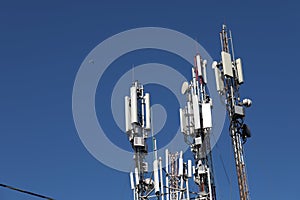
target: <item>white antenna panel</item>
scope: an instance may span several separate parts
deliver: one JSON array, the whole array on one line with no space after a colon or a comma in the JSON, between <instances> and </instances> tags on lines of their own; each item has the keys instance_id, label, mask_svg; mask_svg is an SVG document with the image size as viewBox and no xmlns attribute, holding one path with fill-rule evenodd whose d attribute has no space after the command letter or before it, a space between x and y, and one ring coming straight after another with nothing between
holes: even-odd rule
<instances>
[{"instance_id":1,"label":"white antenna panel","mask_svg":"<svg viewBox=\"0 0 300 200\"><path fill-rule=\"evenodd\" d=\"M179 112L180 110L180 124L181 132L184 133L185 133L186 124L185 109L180 108Z\"/></svg>"},{"instance_id":2,"label":"white antenna panel","mask_svg":"<svg viewBox=\"0 0 300 200\"><path fill-rule=\"evenodd\" d=\"M149 93L146 93L144 97L145 98L145 102L146 118L146 127L144 127L148 130L152 129L151 128L151 116L150 101L150 97Z\"/></svg>"},{"instance_id":3,"label":"white antenna panel","mask_svg":"<svg viewBox=\"0 0 300 200\"><path fill-rule=\"evenodd\" d=\"M216 83L217 91L220 92L224 90L224 81L223 83L221 72L219 68L217 67L214 68L215 73L215 77Z\"/></svg>"},{"instance_id":4,"label":"white antenna panel","mask_svg":"<svg viewBox=\"0 0 300 200\"><path fill-rule=\"evenodd\" d=\"M153 163L154 175L154 182L155 192L156 194L159 193L159 181L158 166L158 161L156 160L155 159Z\"/></svg>"},{"instance_id":5,"label":"white antenna panel","mask_svg":"<svg viewBox=\"0 0 300 200\"><path fill-rule=\"evenodd\" d=\"M193 80L192 85L192 93L196 93L197 89L196 87L197 87L196 81L196 77L195 68L197 67L193 68L192 69L192 74L193 78L192 82Z\"/></svg>"},{"instance_id":6,"label":"white antenna panel","mask_svg":"<svg viewBox=\"0 0 300 200\"><path fill-rule=\"evenodd\" d=\"M201 67L202 69L201 64L201 58L199 54L197 54L196 57L196 67L198 71L198 76L202 76L202 74Z\"/></svg>"},{"instance_id":7,"label":"white antenna panel","mask_svg":"<svg viewBox=\"0 0 300 200\"><path fill-rule=\"evenodd\" d=\"M193 107L194 115L194 119L195 129L199 129L201 128L200 117L199 106L198 97L197 95L193 95L192 97Z\"/></svg>"},{"instance_id":8,"label":"white antenna panel","mask_svg":"<svg viewBox=\"0 0 300 200\"><path fill-rule=\"evenodd\" d=\"M196 78L195 68L190 69L192 70L192 77L195 78Z\"/></svg>"},{"instance_id":9,"label":"white antenna panel","mask_svg":"<svg viewBox=\"0 0 300 200\"><path fill-rule=\"evenodd\" d=\"M192 119L193 111L192 106L190 101L188 101L187 104L187 113L186 111L187 115L187 123L189 124L194 120ZM188 128L188 132L186 133L190 134L193 134L194 132L194 128L192 126L188 126L190 127L186 127Z\"/></svg>"},{"instance_id":10,"label":"white antenna panel","mask_svg":"<svg viewBox=\"0 0 300 200\"><path fill-rule=\"evenodd\" d=\"M228 53L223 51L221 52L222 62L224 75L227 76L233 77L232 63L231 59L231 55Z\"/></svg>"},{"instance_id":11,"label":"white antenna panel","mask_svg":"<svg viewBox=\"0 0 300 200\"><path fill-rule=\"evenodd\" d=\"M131 123L136 123L138 122L137 109L137 88L136 86L132 86L130 89L131 99Z\"/></svg>"},{"instance_id":12,"label":"white antenna panel","mask_svg":"<svg viewBox=\"0 0 300 200\"><path fill-rule=\"evenodd\" d=\"M169 170L168 171L169 167L168 164L169 166L169 159L168 161L169 157L169 152L167 148L165 151L165 160L166 164L165 162L165 169L167 174Z\"/></svg>"},{"instance_id":13,"label":"white antenna panel","mask_svg":"<svg viewBox=\"0 0 300 200\"><path fill-rule=\"evenodd\" d=\"M131 189L134 190L135 186L134 185L133 172L130 172L130 181Z\"/></svg>"},{"instance_id":14,"label":"white antenna panel","mask_svg":"<svg viewBox=\"0 0 300 200\"><path fill-rule=\"evenodd\" d=\"M160 184L161 188L160 189L162 194L164 194L164 185L163 180L162 165L162 159L163 158L159 157L159 163L160 177ZM160 198L163 200L164 200L164 197Z\"/></svg>"},{"instance_id":15,"label":"white antenna panel","mask_svg":"<svg viewBox=\"0 0 300 200\"><path fill-rule=\"evenodd\" d=\"M135 181L138 186L139 183L139 173L138 168L135 168Z\"/></svg>"},{"instance_id":16,"label":"white antenna panel","mask_svg":"<svg viewBox=\"0 0 300 200\"><path fill-rule=\"evenodd\" d=\"M179 159L179 164L178 175L181 176L183 175L183 159L181 156Z\"/></svg>"},{"instance_id":17,"label":"white antenna panel","mask_svg":"<svg viewBox=\"0 0 300 200\"><path fill-rule=\"evenodd\" d=\"M190 160L188 160L187 171L187 177L190 178L192 177L192 161Z\"/></svg>"},{"instance_id":18,"label":"white antenna panel","mask_svg":"<svg viewBox=\"0 0 300 200\"><path fill-rule=\"evenodd\" d=\"M212 128L212 120L211 107L210 103L203 103L202 106L202 110L203 124L203 128Z\"/></svg>"},{"instance_id":19,"label":"white antenna panel","mask_svg":"<svg viewBox=\"0 0 300 200\"><path fill-rule=\"evenodd\" d=\"M207 60L204 60L203 63L203 68L202 66L203 74L203 80L206 85L207 82L207 77L206 73L207 75L206 70L207 64Z\"/></svg>"},{"instance_id":20,"label":"white antenna panel","mask_svg":"<svg viewBox=\"0 0 300 200\"><path fill-rule=\"evenodd\" d=\"M132 127L131 122L131 118L130 103L130 98L127 96L125 96L125 128L127 133L131 131Z\"/></svg>"},{"instance_id":21,"label":"white antenna panel","mask_svg":"<svg viewBox=\"0 0 300 200\"><path fill-rule=\"evenodd\" d=\"M243 73L242 66L242 62L240 58L239 57L236 61L236 66L237 70L238 80L239 84L242 84L244 82Z\"/></svg>"}]
</instances>

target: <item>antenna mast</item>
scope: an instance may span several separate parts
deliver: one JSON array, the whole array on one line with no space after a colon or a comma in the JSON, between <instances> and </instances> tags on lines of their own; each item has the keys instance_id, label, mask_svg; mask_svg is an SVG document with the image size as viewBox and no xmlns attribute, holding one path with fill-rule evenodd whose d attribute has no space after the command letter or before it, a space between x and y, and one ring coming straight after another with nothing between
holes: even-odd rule
<instances>
[{"instance_id":1,"label":"antenna mast","mask_svg":"<svg viewBox=\"0 0 300 200\"><path fill-rule=\"evenodd\" d=\"M250 107L253 102L249 99L240 100L239 87L244 81L242 69L242 63L240 58L235 60L231 33L229 30L229 39L228 36L228 32L226 26L227 25L223 25L220 34L221 45L222 49L221 54L221 63L213 62L213 66L212 66L215 71L216 84L219 94L225 96L226 106L230 121L230 134L233 148L238 181L240 198L242 200L250 200L248 183L247 178L246 168L244 160L244 154L243 145L251 135L250 131L248 127L244 122L245 114L245 107Z\"/></svg>"},{"instance_id":2,"label":"antenna mast","mask_svg":"<svg viewBox=\"0 0 300 200\"><path fill-rule=\"evenodd\" d=\"M183 133L185 142L189 145L194 157L194 163L190 160L183 162L183 152L169 152L167 148L165 151L165 166L164 171L162 158L157 156L157 151L156 140L152 132L153 149L154 153L153 169L152 173L148 171L148 164L145 160L148 153L147 137L151 133L151 119L150 96L148 93L144 93L144 88L138 81L134 81L130 89L130 96L125 96L125 103L126 133L133 149L135 165L134 172L130 172L130 183L133 194L134 200L146 200L153 198L160 200L189 200L193 199L198 200L216 200L216 196L210 137L212 129L212 101L207 90L207 79L206 75L207 61L203 59L200 54L196 54L195 59L195 64L192 68L192 81L182 83L182 94L186 95L187 99L185 107L180 109L180 122L181 132ZM251 135L249 128L244 122L245 114L245 108L251 106L252 102L249 98L241 100L239 92L239 86L244 83L241 58L235 59L231 32L223 25L220 35L221 47L222 47L220 63L214 61L212 66L214 70L215 74L217 90L221 96L224 96L227 110L230 121L230 134L233 148L239 188L240 200L250 200L246 169L244 158L244 154L243 145ZM192 178L197 187L197 191L190 191L189 186L189 180Z\"/></svg>"},{"instance_id":3,"label":"antenna mast","mask_svg":"<svg viewBox=\"0 0 300 200\"><path fill-rule=\"evenodd\" d=\"M182 86L182 94L187 95L187 105L183 108L180 109L180 113L181 131L184 135L185 142L189 145L194 155L195 166L193 167L194 181L198 186L199 190L197 191L195 199L200 200L215 200L216 198L213 170L212 157L210 143L210 133L212 126L212 115L211 113L212 103L211 99L206 91L207 78L206 77L206 69L207 61L201 58L200 54L195 55L195 65L192 69L192 75L193 79L190 83L184 82Z\"/></svg>"},{"instance_id":4,"label":"antenna mast","mask_svg":"<svg viewBox=\"0 0 300 200\"><path fill-rule=\"evenodd\" d=\"M148 172L148 163L144 161L148 153L146 141L149 133L151 132L151 119L150 100L150 96L148 93L144 94L143 86L138 81L134 81L130 89L130 96L125 96L125 104L126 132L130 142L134 151L135 171L130 173L130 183L133 194L134 200L144 200L152 198L159 200L176 200L183 199L190 200L189 193L188 181L192 176L192 167L190 159L187 163L183 163L183 152L170 153L166 148L165 173L165 181L166 185L164 185L163 172L163 162L161 157L157 157L157 152L156 141L152 132L153 150L155 154L153 164L153 172Z\"/></svg>"},{"instance_id":5,"label":"antenna mast","mask_svg":"<svg viewBox=\"0 0 300 200\"><path fill-rule=\"evenodd\" d=\"M150 96L148 93L144 94L144 90L142 85L135 81L132 85L130 89L130 97L128 96L125 97L125 105L126 133L134 151L135 170L134 168L135 185L134 183L133 172L130 173L131 188L134 192L134 200L141 200L143 196L146 196L148 191L153 189L154 185L152 180L149 179L147 183L145 180L145 175L148 170L148 163L144 161L146 156L148 152L147 147L146 140L150 131L151 127L150 116L151 118L150 109Z\"/></svg>"}]
</instances>

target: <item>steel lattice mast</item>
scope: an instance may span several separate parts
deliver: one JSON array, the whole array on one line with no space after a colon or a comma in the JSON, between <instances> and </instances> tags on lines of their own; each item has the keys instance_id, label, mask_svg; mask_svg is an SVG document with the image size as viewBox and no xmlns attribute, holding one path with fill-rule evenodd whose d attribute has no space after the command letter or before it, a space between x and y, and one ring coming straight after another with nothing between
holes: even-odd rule
<instances>
[{"instance_id":1,"label":"steel lattice mast","mask_svg":"<svg viewBox=\"0 0 300 200\"><path fill-rule=\"evenodd\" d=\"M216 83L217 89L220 95L224 95L226 103L226 108L229 116L230 122L230 133L234 154L237 175L239 188L240 200L250 200L246 169L244 158L244 154L243 145L246 141L251 135L248 126L244 123L245 113L244 108L251 106L252 103L250 99L241 100L239 92L240 85L244 82L241 59L234 59L234 53L233 44L231 32L227 30L226 25L223 25L222 30L220 33L220 37L222 49L221 54L221 61L218 63L214 62L212 67L215 71Z\"/></svg>"}]
</instances>

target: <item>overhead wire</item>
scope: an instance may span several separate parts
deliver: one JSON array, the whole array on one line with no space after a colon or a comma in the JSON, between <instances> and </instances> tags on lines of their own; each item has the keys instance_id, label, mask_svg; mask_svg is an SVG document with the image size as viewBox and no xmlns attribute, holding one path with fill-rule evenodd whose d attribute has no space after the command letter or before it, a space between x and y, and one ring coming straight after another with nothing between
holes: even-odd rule
<instances>
[{"instance_id":1,"label":"overhead wire","mask_svg":"<svg viewBox=\"0 0 300 200\"><path fill-rule=\"evenodd\" d=\"M213 133L212 131L211 134L213 137L217 151L219 155L219 158L221 162L223 170L226 176L226 179L229 185L230 189L230 198L228 199L232 199L231 191L232 187L232 181L227 171L223 157L219 147L216 139L214 134Z\"/></svg>"},{"instance_id":2,"label":"overhead wire","mask_svg":"<svg viewBox=\"0 0 300 200\"><path fill-rule=\"evenodd\" d=\"M223 169L227 179L228 183L231 184L229 176L225 166L224 160L221 152L216 141L214 134L212 132L213 137L215 141L216 148L218 151L219 157L221 161Z\"/></svg>"},{"instance_id":3,"label":"overhead wire","mask_svg":"<svg viewBox=\"0 0 300 200\"><path fill-rule=\"evenodd\" d=\"M8 185L2 184L0 182L0 187L2 187L10 189L18 192L27 194L33 196L34 196L45 199L49 200L53 200L55 199L46 196L35 193L28 191L13 187Z\"/></svg>"}]
</instances>

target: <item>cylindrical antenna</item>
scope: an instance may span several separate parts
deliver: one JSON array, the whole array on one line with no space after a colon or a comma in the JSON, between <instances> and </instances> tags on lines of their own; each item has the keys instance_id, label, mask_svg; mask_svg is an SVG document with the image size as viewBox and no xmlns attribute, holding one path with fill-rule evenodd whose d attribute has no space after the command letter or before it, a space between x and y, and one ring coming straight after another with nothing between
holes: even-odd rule
<instances>
[{"instance_id":1,"label":"cylindrical antenna","mask_svg":"<svg viewBox=\"0 0 300 200\"><path fill-rule=\"evenodd\" d=\"M137 166L135 169L135 180L137 186L139 183L139 172Z\"/></svg>"},{"instance_id":2,"label":"cylindrical antenna","mask_svg":"<svg viewBox=\"0 0 300 200\"><path fill-rule=\"evenodd\" d=\"M159 162L160 176L160 183L161 189L160 187L161 193L161 200L164 200L164 193L165 195L164 190L163 178L162 167L162 159L163 158L159 157Z\"/></svg>"},{"instance_id":3,"label":"cylindrical antenna","mask_svg":"<svg viewBox=\"0 0 300 200\"><path fill-rule=\"evenodd\" d=\"M158 195L160 193L159 182L158 165L158 160L154 160L153 164L154 180L154 184L155 194Z\"/></svg>"},{"instance_id":4,"label":"cylindrical antenna","mask_svg":"<svg viewBox=\"0 0 300 200\"><path fill-rule=\"evenodd\" d=\"M133 172L130 172L130 180L131 188L133 191L135 187L134 183Z\"/></svg>"}]
</instances>

